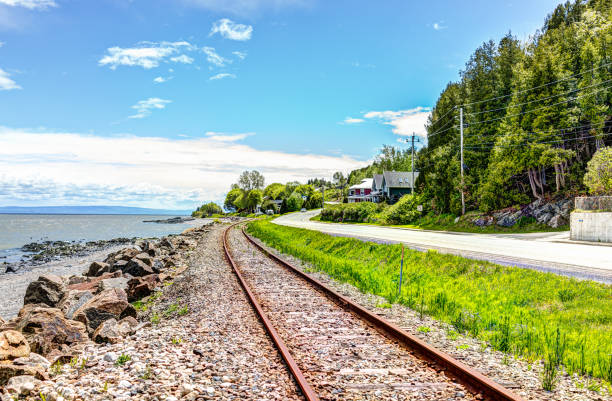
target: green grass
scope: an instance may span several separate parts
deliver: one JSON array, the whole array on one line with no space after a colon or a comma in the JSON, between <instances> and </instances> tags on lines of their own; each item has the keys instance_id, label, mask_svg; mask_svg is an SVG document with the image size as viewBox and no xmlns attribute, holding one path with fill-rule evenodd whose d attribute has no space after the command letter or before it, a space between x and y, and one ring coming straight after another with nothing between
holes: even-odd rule
<instances>
[{"instance_id":1,"label":"green grass","mask_svg":"<svg viewBox=\"0 0 612 401\"><path fill-rule=\"evenodd\" d=\"M399 303L448 323L459 333L471 335L489 343L492 348L532 361L548 358L558 329L564 341L564 351L560 362L568 372L598 377L612 382L612 286L589 281L581 281L548 273L503 266L430 251L425 253L406 249L401 297L397 295L401 249L401 245L384 245L347 238L330 236L319 232L275 225L265 221L249 223L249 232L280 251L302 259L341 282L348 282L364 292L382 296L390 303Z\"/></svg>"}]
</instances>

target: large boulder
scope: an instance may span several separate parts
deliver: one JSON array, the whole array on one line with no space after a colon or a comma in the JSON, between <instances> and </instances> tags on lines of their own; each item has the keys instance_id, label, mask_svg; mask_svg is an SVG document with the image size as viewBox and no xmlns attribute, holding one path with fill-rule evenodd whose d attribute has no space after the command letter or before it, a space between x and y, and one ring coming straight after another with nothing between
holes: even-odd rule
<instances>
[{"instance_id":1,"label":"large boulder","mask_svg":"<svg viewBox=\"0 0 612 401\"><path fill-rule=\"evenodd\" d=\"M12 364L17 365L28 366L36 368L39 368L43 370L47 370L52 364L46 358L41 355L31 352L28 357L24 357L18 358L12 361Z\"/></svg>"},{"instance_id":2,"label":"large boulder","mask_svg":"<svg viewBox=\"0 0 612 401\"><path fill-rule=\"evenodd\" d=\"M557 214L549 220L547 224L551 227L554 228L558 228L564 225L568 224L568 220L561 214Z\"/></svg>"},{"instance_id":3,"label":"large boulder","mask_svg":"<svg viewBox=\"0 0 612 401\"><path fill-rule=\"evenodd\" d=\"M144 252L138 254L132 259L136 259L140 260L149 266L152 266L153 264L153 260L149 254Z\"/></svg>"},{"instance_id":4,"label":"large boulder","mask_svg":"<svg viewBox=\"0 0 612 401\"><path fill-rule=\"evenodd\" d=\"M127 291L128 301L133 302L143 298L151 294L155 288L160 282L160 277L156 274L151 274L146 276L140 277L136 277L132 279L128 282L128 287Z\"/></svg>"},{"instance_id":5,"label":"large boulder","mask_svg":"<svg viewBox=\"0 0 612 401\"><path fill-rule=\"evenodd\" d=\"M88 341L87 331L85 326L82 322L66 319L61 310L56 308L31 307L24 310L20 311L20 318L16 329L22 333L30 345L31 351L45 356L61 346L64 345L70 346Z\"/></svg>"},{"instance_id":6,"label":"large boulder","mask_svg":"<svg viewBox=\"0 0 612 401\"><path fill-rule=\"evenodd\" d=\"M87 290L82 290L72 289L67 291L62 301L58 304L58 308L60 308L64 314L66 318L71 319L73 318L75 312L83 305L94 296L92 292Z\"/></svg>"},{"instance_id":7,"label":"large boulder","mask_svg":"<svg viewBox=\"0 0 612 401\"><path fill-rule=\"evenodd\" d=\"M66 283L61 277L51 274L45 274L40 276L37 280L31 282L27 288L24 300L24 304L31 304L42 303L54 308L60 301L64 295L66 290Z\"/></svg>"},{"instance_id":8,"label":"large boulder","mask_svg":"<svg viewBox=\"0 0 612 401\"><path fill-rule=\"evenodd\" d=\"M99 292L110 289L115 288L119 288L124 290L128 290L128 283L130 278L121 276L123 277L109 278L102 280L98 284L98 290Z\"/></svg>"},{"instance_id":9,"label":"large boulder","mask_svg":"<svg viewBox=\"0 0 612 401\"><path fill-rule=\"evenodd\" d=\"M67 290L89 291L93 293L97 293L99 288L99 283L104 280L107 279L121 277L122 273L119 271L111 272L104 273L97 277L90 277L85 281L77 284L69 285Z\"/></svg>"},{"instance_id":10,"label":"large boulder","mask_svg":"<svg viewBox=\"0 0 612 401\"><path fill-rule=\"evenodd\" d=\"M116 288L105 290L88 301L75 312L74 319L85 324L89 333L93 333L102 322L113 318L119 320L128 316L136 317L136 310L128 302L127 296L124 290Z\"/></svg>"},{"instance_id":11,"label":"large boulder","mask_svg":"<svg viewBox=\"0 0 612 401\"><path fill-rule=\"evenodd\" d=\"M27 375L23 375L21 376L16 376L9 379L7 383L5 388L8 393L14 395L18 398L21 396L27 396L43 383L39 380L33 376Z\"/></svg>"},{"instance_id":12,"label":"large boulder","mask_svg":"<svg viewBox=\"0 0 612 401\"><path fill-rule=\"evenodd\" d=\"M118 322L115 318L104 321L104 322L99 325L92 336L93 340L98 343L110 343L114 344L122 341L126 337L134 333L135 330L138 325L138 321L133 317L127 317Z\"/></svg>"},{"instance_id":13,"label":"large boulder","mask_svg":"<svg viewBox=\"0 0 612 401\"><path fill-rule=\"evenodd\" d=\"M143 251L145 251L149 256L153 257L157 256L160 252L156 245L153 241L146 241L143 245Z\"/></svg>"},{"instance_id":14,"label":"large boulder","mask_svg":"<svg viewBox=\"0 0 612 401\"><path fill-rule=\"evenodd\" d=\"M11 378L19 376L31 376L37 379L42 380L46 380L47 378L46 372L40 369L29 366L21 365L16 365L12 363L0 364L0 386L6 386Z\"/></svg>"},{"instance_id":15,"label":"large boulder","mask_svg":"<svg viewBox=\"0 0 612 401\"><path fill-rule=\"evenodd\" d=\"M86 276L92 277L96 277L101 275L104 273L112 272L113 271L111 265L107 263L94 261L90 265L88 270L86 274Z\"/></svg>"},{"instance_id":16,"label":"large boulder","mask_svg":"<svg viewBox=\"0 0 612 401\"><path fill-rule=\"evenodd\" d=\"M0 332L0 361L9 360L24 357L28 357L30 353L30 347L26 339L20 332L13 330L8 330Z\"/></svg>"},{"instance_id":17,"label":"large boulder","mask_svg":"<svg viewBox=\"0 0 612 401\"><path fill-rule=\"evenodd\" d=\"M132 258L128 263L123 270L123 273L126 273L136 277L149 275L154 273L154 272L150 265L149 265L140 259Z\"/></svg>"}]
</instances>

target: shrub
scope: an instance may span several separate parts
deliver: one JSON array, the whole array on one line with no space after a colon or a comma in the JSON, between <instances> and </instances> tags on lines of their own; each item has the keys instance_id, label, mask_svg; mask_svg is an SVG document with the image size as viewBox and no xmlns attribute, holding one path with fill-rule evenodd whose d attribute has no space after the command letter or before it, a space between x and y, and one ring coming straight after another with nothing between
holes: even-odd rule
<instances>
[{"instance_id":1,"label":"shrub","mask_svg":"<svg viewBox=\"0 0 612 401\"><path fill-rule=\"evenodd\" d=\"M402 196L398 202L386 210L385 215L384 214L385 221L389 224L409 224L415 222L418 218L422 216L423 212L417 210L417 206L422 204L425 207L422 196L410 194Z\"/></svg>"},{"instance_id":2,"label":"shrub","mask_svg":"<svg viewBox=\"0 0 612 401\"><path fill-rule=\"evenodd\" d=\"M301 196L301 195L296 192L293 192L286 200L286 205L287 209L286 212L292 212L300 210L302 207L303 202L304 202Z\"/></svg>"},{"instance_id":3,"label":"shrub","mask_svg":"<svg viewBox=\"0 0 612 401\"><path fill-rule=\"evenodd\" d=\"M584 177L584 183L588 188L590 193L594 195L612 195L612 147L605 147L598 150L593 157L588 163L587 167L587 171Z\"/></svg>"},{"instance_id":4,"label":"shrub","mask_svg":"<svg viewBox=\"0 0 612 401\"><path fill-rule=\"evenodd\" d=\"M378 218L380 213L386 208L386 204L378 204L370 202L359 202L357 203L352 203L342 204L326 207L321 214L321 220L325 221L342 222L375 222Z\"/></svg>"}]
</instances>

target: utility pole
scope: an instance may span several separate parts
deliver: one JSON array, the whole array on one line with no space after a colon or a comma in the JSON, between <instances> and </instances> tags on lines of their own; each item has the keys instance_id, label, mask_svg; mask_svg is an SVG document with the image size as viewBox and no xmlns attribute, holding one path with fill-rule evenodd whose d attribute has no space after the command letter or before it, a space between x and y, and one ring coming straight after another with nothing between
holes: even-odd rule
<instances>
[{"instance_id":1,"label":"utility pole","mask_svg":"<svg viewBox=\"0 0 612 401\"><path fill-rule=\"evenodd\" d=\"M414 193L415 180L414 177L414 144L415 134L413 131L412 138L412 145L411 143L412 157L411 163L412 171L412 180L411 187L412 185L411 192L413 195Z\"/></svg>"},{"instance_id":2,"label":"utility pole","mask_svg":"<svg viewBox=\"0 0 612 401\"><path fill-rule=\"evenodd\" d=\"M464 184L464 148L463 143L464 145L463 122L463 107L461 107L460 110L460 159L461 165L461 193L462 211L462 215L466 214L465 213L465 207Z\"/></svg>"}]
</instances>

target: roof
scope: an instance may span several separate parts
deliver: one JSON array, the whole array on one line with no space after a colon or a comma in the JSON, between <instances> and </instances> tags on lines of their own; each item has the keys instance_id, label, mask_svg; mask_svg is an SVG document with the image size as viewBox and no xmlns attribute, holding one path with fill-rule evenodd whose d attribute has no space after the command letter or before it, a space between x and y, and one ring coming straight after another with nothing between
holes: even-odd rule
<instances>
[{"instance_id":1,"label":"roof","mask_svg":"<svg viewBox=\"0 0 612 401\"><path fill-rule=\"evenodd\" d=\"M395 188L413 188L414 186L412 182L412 172L406 172L384 171L383 175L386 187ZM415 181L418 177L419 173L415 171L414 174Z\"/></svg>"},{"instance_id":2,"label":"roof","mask_svg":"<svg viewBox=\"0 0 612 401\"><path fill-rule=\"evenodd\" d=\"M367 179L363 179L360 184L357 184L350 187L349 189L370 189L372 186L373 179L371 178L365 178Z\"/></svg>"},{"instance_id":3,"label":"roof","mask_svg":"<svg viewBox=\"0 0 612 401\"><path fill-rule=\"evenodd\" d=\"M383 178L383 174L375 174L373 180L375 189L381 189L382 187Z\"/></svg>"}]
</instances>

